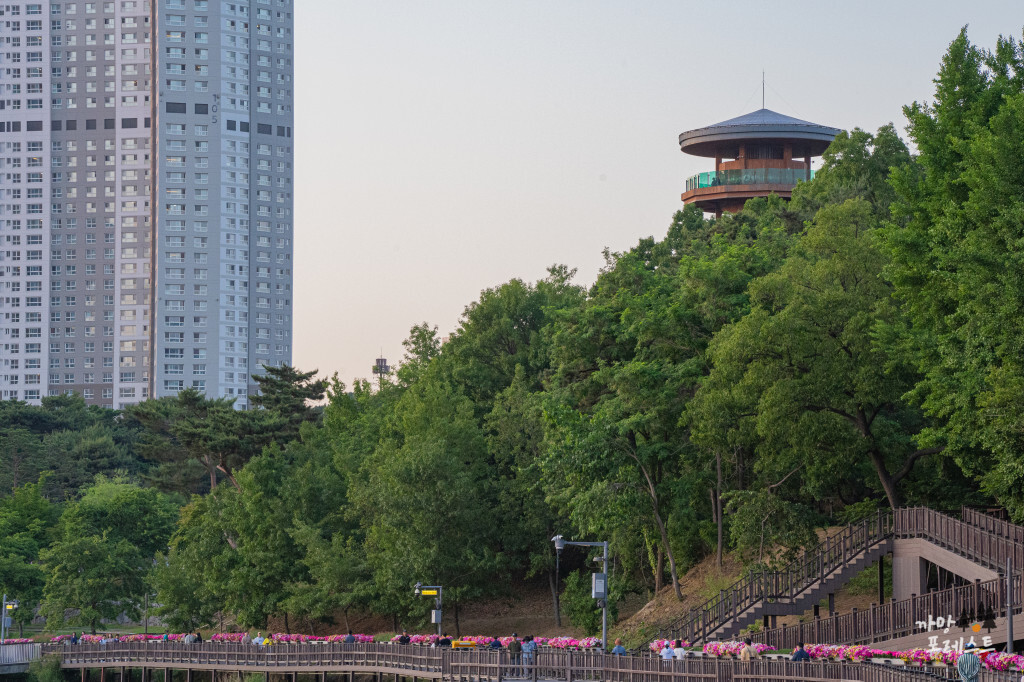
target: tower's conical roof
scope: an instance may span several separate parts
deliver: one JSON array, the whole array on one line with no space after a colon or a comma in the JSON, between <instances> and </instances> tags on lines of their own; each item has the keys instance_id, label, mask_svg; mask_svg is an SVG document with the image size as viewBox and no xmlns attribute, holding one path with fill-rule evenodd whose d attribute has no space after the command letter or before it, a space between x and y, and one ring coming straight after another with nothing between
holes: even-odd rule
<instances>
[{"instance_id":1,"label":"tower's conical roof","mask_svg":"<svg viewBox=\"0 0 1024 682\"><path fill-rule=\"evenodd\" d=\"M691 155L715 157L719 146L724 144L758 140L794 143L794 149L800 148L801 154L808 153L814 156L820 155L828 146L840 130L788 116L763 108L752 112L705 127L685 132L679 135L680 150Z\"/></svg>"}]
</instances>

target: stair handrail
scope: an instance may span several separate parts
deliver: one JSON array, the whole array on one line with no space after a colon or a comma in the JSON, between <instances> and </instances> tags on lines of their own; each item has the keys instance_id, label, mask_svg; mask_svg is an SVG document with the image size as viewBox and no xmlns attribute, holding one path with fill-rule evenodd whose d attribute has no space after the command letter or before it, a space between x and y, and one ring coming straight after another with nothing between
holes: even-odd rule
<instances>
[{"instance_id":1,"label":"stair handrail","mask_svg":"<svg viewBox=\"0 0 1024 682\"><path fill-rule=\"evenodd\" d=\"M984 528L990 532L1000 535L1016 542L1024 543L1024 527L998 517L975 508L964 506L961 512L961 518L972 525Z\"/></svg>"},{"instance_id":2,"label":"stair handrail","mask_svg":"<svg viewBox=\"0 0 1024 682\"><path fill-rule=\"evenodd\" d=\"M707 600L671 625L667 630L692 641L700 641L730 619L744 613L757 603L765 600L792 599L815 583L825 578L860 555L892 535L893 517L891 512L879 510L875 518L848 525L838 533L828 536L817 545L803 553L780 571L758 571L741 578L726 590L721 590L718 595Z\"/></svg>"},{"instance_id":3,"label":"stair handrail","mask_svg":"<svg viewBox=\"0 0 1024 682\"><path fill-rule=\"evenodd\" d=\"M894 533L896 537L915 537L928 539L935 544L953 549L973 562L997 571L1005 570L1007 559L1011 559L1016 571L1024 566L1024 542L1017 542L987 529L926 507L911 507L896 510L894 517Z\"/></svg>"}]
</instances>

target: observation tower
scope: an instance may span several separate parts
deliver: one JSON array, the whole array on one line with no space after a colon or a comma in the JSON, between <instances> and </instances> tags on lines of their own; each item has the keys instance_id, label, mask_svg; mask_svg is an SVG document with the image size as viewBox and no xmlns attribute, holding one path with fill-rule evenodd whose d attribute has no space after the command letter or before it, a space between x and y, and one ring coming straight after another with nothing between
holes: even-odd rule
<instances>
[{"instance_id":1,"label":"observation tower","mask_svg":"<svg viewBox=\"0 0 1024 682\"><path fill-rule=\"evenodd\" d=\"M679 134L680 150L691 155L715 159L715 170L695 175L688 179L681 201L695 204L705 211L720 217L722 213L740 211L747 199L775 194L788 200L797 181L812 179L811 158L822 154L840 130L791 117L763 108L742 116Z\"/></svg>"}]
</instances>

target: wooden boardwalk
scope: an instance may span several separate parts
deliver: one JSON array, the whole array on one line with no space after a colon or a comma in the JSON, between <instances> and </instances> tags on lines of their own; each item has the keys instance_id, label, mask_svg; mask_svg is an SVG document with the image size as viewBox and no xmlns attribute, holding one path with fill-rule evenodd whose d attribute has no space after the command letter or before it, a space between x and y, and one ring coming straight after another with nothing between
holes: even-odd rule
<instances>
[{"instance_id":1,"label":"wooden boardwalk","mask_svg":"<svg viewBox=\"0 0 1024 682\"><path fill-rule=\"evenodd\" d=\"M533 659L516 658L506 651L442 649L384 644L290 644L263 648L238 644L117 643L105 645L47 645L42 653L60 656L63 668L80 671L82 682L90 680L90 670L98 669L101 682L115 676L118 682L131 682L134 670L141 670L141 682L171 681L173 670L184 670L187 682L215 682L254 673L295 682L299 675L315 675L323 682L329 677L341 675L349 682L361 675L381 682L384 676L394 676L395 682L410 678L463 682L749 682L764 680L780 680L794 682L930 682L953 680L956 676L953 668L927 668L842 661L817 661L801 663L763 659L747 663L733 660L701 657L665 661L651 656L615 656L589 651L538 651ZM984 670L977 682L1018 682L1019 674Z\"/></svg>"}]
</instances>

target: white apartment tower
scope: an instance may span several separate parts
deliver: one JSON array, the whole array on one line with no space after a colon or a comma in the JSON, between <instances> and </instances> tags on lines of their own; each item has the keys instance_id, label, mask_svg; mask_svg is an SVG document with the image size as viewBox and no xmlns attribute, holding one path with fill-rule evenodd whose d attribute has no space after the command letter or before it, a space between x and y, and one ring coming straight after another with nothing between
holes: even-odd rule
<instances>
[{"instance_id":1,"label":"white apartment tower","mask_svg":"<svg viewBox=\"0 0 1024 682\"><path fill-rule=\"evenodd\" d=\"M194 387L213 397L231 397L244 409L255 386L250 376L264 365L292 362L293 0L109 0L38 3L0 0L0 163L0 390L2 398L37 402L44 396L77 391L93 404L116 407Z\"/></svg>"}]
</instances>

